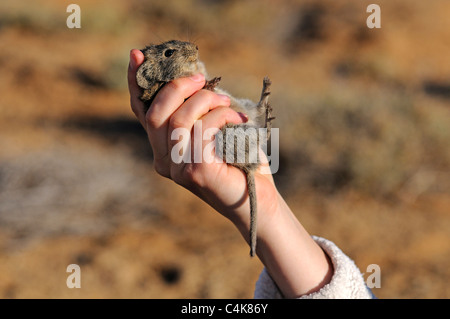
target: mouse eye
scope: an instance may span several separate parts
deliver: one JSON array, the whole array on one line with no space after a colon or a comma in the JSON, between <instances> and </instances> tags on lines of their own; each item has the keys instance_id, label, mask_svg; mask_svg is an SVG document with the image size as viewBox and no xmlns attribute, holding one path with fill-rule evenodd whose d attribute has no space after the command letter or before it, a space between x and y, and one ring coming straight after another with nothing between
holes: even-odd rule
<instances>
[{"instance_id":1,"label":"mouse eye","mask_svg":"<svg viewBox=\"0 0 450 319\"><path fill-rule=\"evenodd\" d=\"M171 57L176 50L173 49L169 49L164 52L165 57Z\"/></svg>"}]
</instances>

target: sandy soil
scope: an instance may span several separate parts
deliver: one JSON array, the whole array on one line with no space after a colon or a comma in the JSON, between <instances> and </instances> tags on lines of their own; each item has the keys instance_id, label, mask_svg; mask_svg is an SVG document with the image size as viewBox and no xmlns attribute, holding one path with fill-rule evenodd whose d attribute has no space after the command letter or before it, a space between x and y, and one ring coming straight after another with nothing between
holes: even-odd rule
<instances>
[{"instance_id":1,"label":"sandy soil","mask_svg":"<svg viewBox=\"0 0 450 319\"><path fill-rule=\"evenodd\" d=\"M269 74L273 82L272 101L280 133L280 169L274 177L281 193L309 232L332 240L353 258L367 279L367 266L377 263L381 270L381 287L373 290L378 298L449 298L450 260L450 30L449 1L378 1L382 10L382 29L366 28L368 1L210 1L152 1L145 5L138 1L77 1L81 8L82 29L68 29L66 4L53 0L36 2L6 1L0 7L0 298L251 298L262 264L248 257L248 247L230 223L186 190L157 175L152 168L152 153L144 133L129 108L126 78L129 49L173 38L195 41L211 75L222 75L222 86L237 95L258 99L262 77ZM67 289L68 264L81 265L81 289Z\"/></svg>"}]
</instances>

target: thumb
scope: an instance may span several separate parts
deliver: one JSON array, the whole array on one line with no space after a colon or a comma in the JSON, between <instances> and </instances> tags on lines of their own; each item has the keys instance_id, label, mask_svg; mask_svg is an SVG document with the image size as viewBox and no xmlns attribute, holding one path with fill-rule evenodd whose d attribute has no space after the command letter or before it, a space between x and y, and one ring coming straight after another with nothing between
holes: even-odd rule
<instances>
[{"instance_id":1,"label":"thumb","mask_svg":"<svg viewBox=\"0 0 450 319\"><path fill-rule=\"evenodd\" d=\"M138 85L136 79L136 72L138 68L144 61L144 56L141 51L133 48L130 52L130 59L128 69L128 85L130 96L130 101L131 107L133 111L140 121L142 123L144 123L145 117L144 110L144 106L142 102L139 98L141 93L141 89Z\"/></svg>"}]
</instances>

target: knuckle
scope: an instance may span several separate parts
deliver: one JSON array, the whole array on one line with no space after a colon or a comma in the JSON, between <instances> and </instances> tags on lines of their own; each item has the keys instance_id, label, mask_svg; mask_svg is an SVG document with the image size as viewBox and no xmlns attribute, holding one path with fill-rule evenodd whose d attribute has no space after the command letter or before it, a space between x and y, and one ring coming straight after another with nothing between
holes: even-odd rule
<instances>
[{"instance_id":1,"label":"knuckle","mask_svg":"<svg viewBox=\"0 0 450 319\"><path fill-rule=\"evenodd\" d=\"M150 108L148 112L145 115L145 120L147 124L150 128L157 128L161 126L163 124L164 120L157 115L156 112L152 111L155 109Z\"/></svg>"},{"instance_id":2,"label":"knuckle","mask_svg":"<svg viewBox=\"0 0 450 319\"><path fill-rule=\"evenodd\" d=\"M160 175L164 177L170 177L170 174L167 163L164 162L166 161L160 160L155 160L154 163L154 168L156 172Z\"/></svg>"},{"instance_id":3,"label":"knuckle","mask_svg":"<svg viewBox=\"0 0 450 319\"><path fill-rule=\"evenodd\" d=\"M204 186L204 175L202 172L202 166L197 164L192 164L187 166L186 166L183 173L185 182L186 182L191 185L196 185L194 186L202 187L203 184Z\"/></svg>"},{"instance_id":4,"label":"knuckle","mask_svg":"<svg viewBox=\"0 0 450 319\"><path fill-rule=\"evenodd\" d=\"M183 175L181 170L180 169L179 165L175 165L171 167L170 172L170 178L176 183L182 186L184 186L188 184L187 181Z\"/></svg>"},{"instance_id":5,"label":"knuckle","mask_svg":"<svg viewBox=\"0 0 450 319\"><path fill-rule=\"evenodd\" d=\"M187 88L187 82L182 79L176 79L167 83L166 83L164 88L165 90L174 91L180 91L184 92Z\"/></svg>"},{"instance_id":6,"label":"knuckle","mask_svg":"<svg viewBox=\"0 0 450 319\"><path fill-rule=\"evenodd\" d=\"M133 112L136 116L136 117L141 118L141 117L144 113L144 105L139 99L134 96L130 96L130 105Z\"/></svg>"},{"instance_id":7,"label":"knuckle","mask_svg":"<svg viewBox=\"0 0 450 319\"><path fill-rule=\"evenodd\" d=\"M197 94L198 94L200 99L206 104L208 104L208 105L216 102L216 93L213 92L208 90L202 89L204 90L200 90Z\"/></svg>"},{"instance_id":8,"label":"knuckle","mask_svg":"<svg viewBox=\"0 0 450 319\"><path fill-rule=\"evenodd\" d=\"M169 127L174 128L172 129L181 128L187 127L188 124L185 119L175 114L169 119Z\"/></svg>"}]
</instances>

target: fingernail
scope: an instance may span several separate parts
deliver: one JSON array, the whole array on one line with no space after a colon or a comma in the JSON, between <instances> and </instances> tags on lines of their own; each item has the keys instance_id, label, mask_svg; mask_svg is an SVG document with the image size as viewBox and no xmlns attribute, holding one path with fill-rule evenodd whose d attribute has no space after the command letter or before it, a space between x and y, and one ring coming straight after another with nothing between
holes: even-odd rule
<instances>
[{"instance_id":1,"label":"fingernail","mask_svg":"<svg viewBox=\"0 0 450 319\"><path fill-rule=\"evenodd\" d=\"M192 76L190 76L190 79L195 82L200 82L204 81L204 75L200 73L196 74Z\"/></svg>"},{"instance_id":2,"label":"fingernail","mask_svg":"<svg viewBox=\"0 0 450 319\"><path fill-rule=\"evenodd\" d=\"M243 122L244 123L248 122L248 116L245 114L241 112L238 112L238 114L241 118Z\"/></svg>"}]
</instances>

